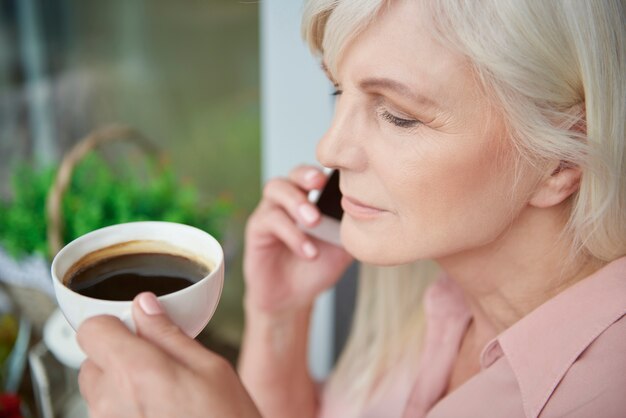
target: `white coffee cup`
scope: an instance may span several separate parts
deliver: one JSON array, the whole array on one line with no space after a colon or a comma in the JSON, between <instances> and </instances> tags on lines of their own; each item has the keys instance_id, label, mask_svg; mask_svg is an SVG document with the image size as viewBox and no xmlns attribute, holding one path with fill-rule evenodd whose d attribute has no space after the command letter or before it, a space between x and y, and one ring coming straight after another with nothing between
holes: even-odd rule
<instances>
[{"instance_id":1,"label":"white coffee cup","mask_svg":"<svg viewBox=\"0 0 626 418\"><path fill-rule=\"evenodd\" d=\"M148 221L120 224L96 230L78 238L68 244L55 256L51 266L55 294L61 310L72 327L77 330L81 323L88 318L99 315L112 315L121 319L131 330L135 329L131 313L132 301L117 301L98 299L79 294L68 287L64 281L68 272L75 264L91 254L110 247L117 248L126 245L135 247L129 252L136 252L136 246L150 248L150 251L172 253L202 262L211 268L209 273L199 281L183 289L157 297L170 319L191 337L197 336L207 324L215 311L222 291L224 276L224 258L221 246L211 235L197 228L177 223Z\"/></svg>"}]
</instances>

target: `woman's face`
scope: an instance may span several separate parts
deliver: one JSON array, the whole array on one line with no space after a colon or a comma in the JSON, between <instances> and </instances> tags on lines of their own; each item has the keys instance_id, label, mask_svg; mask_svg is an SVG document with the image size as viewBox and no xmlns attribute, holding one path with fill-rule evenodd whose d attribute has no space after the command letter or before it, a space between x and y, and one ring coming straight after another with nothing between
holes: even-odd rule
<instances>
[{"instance_id":1,"label":"woman's face","mask_svg":"<svg viewBox=\"0 0 626 418\"><path fill-rule=\"evenodd\" d=\"M339 92L333 124L318 145L318 159L323 165L340 169L344 214L341 230L343 243L361 261L383 265L403 263L425 258L438 258L497 244L498 240L521 212L537 180L536 176L515 177L513 148L507 138L503 119L484 92L463 56L446 48L431 36L435 29L418 1L398 1L392 3L373 23L348 46L338 62L334 81Z\"/></svg>"}]
</instances>

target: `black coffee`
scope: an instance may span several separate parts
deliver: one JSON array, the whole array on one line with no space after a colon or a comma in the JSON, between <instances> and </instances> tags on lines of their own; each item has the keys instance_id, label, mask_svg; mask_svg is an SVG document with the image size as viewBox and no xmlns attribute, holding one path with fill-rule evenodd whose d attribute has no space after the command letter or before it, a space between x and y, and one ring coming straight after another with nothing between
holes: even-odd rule
<instances>
[{"instance_id":1,"label":"black coffee","mask_svg":"<svg viewBox=\"0 0 626 418\"><path fill-rule=\"evenodd\" d=\"M68 287L76 292L86 296L99 299L119 301L129 301L141 292L149 291L159 296L171 293L185 288L204 278L210 272L208 267L190 259L181 256L163 253L132 253L113 256L79 268L65 281Z\"/></svg>"}]
</instances>

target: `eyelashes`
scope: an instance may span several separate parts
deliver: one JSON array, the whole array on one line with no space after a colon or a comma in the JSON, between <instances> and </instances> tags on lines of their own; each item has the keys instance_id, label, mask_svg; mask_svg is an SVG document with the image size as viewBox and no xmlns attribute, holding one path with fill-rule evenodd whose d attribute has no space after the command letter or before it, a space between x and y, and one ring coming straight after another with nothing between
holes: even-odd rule
<instances>
[{"instance_id":1,"label":"eyelashes","mask_svg":"<svg viewBox=\"0 0 626 418\"><path fill-rule=\"evenodd\" d=\"M381 109L379 112L380 116L385 120L398 127L407 129L417 127L421 122L417 120L400 118L392 114L385 110Z\"/></svg>"},{"instance_id":2,"label":"eyelashes","mask_svg":"<svg viewBox=\"0 0 626 418\"><path fill-rule=\"evenodd\" d=\"M401 118L392 114L388 111L381 107L377 111L378 115L384 120L389 123L400 128L408 129L417 127L417 126L422 124L422 122L418 120L412 119ZM341 95L344 92L336 87L331 94L332 97L336 97Z\"/></svg>"}]
</instances>

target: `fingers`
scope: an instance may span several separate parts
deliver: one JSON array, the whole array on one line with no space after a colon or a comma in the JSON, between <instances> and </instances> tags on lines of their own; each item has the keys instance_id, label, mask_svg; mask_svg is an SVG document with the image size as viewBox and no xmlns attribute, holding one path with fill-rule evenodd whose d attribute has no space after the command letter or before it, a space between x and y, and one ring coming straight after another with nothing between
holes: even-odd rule
<instances>
[{"instance_id":1,"label":"fingers","mask_svg":"<svg viewBox=\"0 0 626 418\"><path fill-rule=\"evenodd\" d=\"M302 165L293 169L288 176L289 180L298 185L302 189L308 191L322 188L326 181L327 177L319 168L307 165Z\"/></svg>"},{"instance_id":2,"label":"fingers","mask_svg":"<svg viewBox=\"0 0 626 418\"><path fill-rule=\"evenodd\" d=\"M93 361L86 359L81 366L78 378L79 390L89 409L89 416L93 418L134 417L143 416L142 399L135 397L146 385L139 377L144 370L135 366L136 362L123 369L121 373L112 367L102 369Z\"/></svg>"},{"instance_id":3,"label":"fingers","mask_svg":"<svg viewBox=\"0 0 626 418\"><path fill-rule=\"evenodd\" d=\"M311 238L297 226L287 214L280 210L276 209L266 214L259 228L266 228L272 235L276 237L288 247L293 253L302 258L308 259L312 259L316 257L319 251L317 246L313 242ZM263 245L263 241L259 241L259 245Z\"/></svg>"},{"instance_id":4,"label":"fingers","mask_svg":"<svg viewBox=\"0 0 626 418\"><path fill-rule=\"evenodd\" d=\"M91 360L87 359L82 363L78 377L79 389L82 396L88 404L92 404L97 395L93 392L99 387L98 382L100 382L103 374L102 370Z\"/></svg>"},{"instance_id":5,"label":"fingers","mask_svg":"<svg viewBox=\"0 0 626 418\"><path fill-rule=\"evenodd\" d=\"M159 348L182 364L194 369L210 361L214 357L218 356L206 349L199 343L182 332L180 328L171 321L163 309L155 295L151 293L145 292L138 295L133 302L133 316L137 329L139 335Z\"/></svg>"},{"instance_id":6,"label":"fingers","mask_svg":"<svg viewBox=\"0 0 626 418\"><path fill-rule=\"evenodd\" d=\"M147 359L152 358L161 359L165 357L162 352L133 333L116 317L105 315L90 318L83 322L77 333L77 341L89 359L101 369L109 367L122 371L136 359Z\"/></svg>"},{"instance_id":7,"label":"fingers","mask_svg":"<svg viewBox=\"0 0 626 418\"><path fill-rule=\"evenodd\" d=\"M312 227L319 223L322 217L317 207L307 200L307 191L324 186L327 178L321 170L312 166L300 166L291 171L288 178L276 178L269 181L265 186L263 192L263 200L251 217L246 229L246 243L259 248L272 246L280 241L299 257L310 259L315 258L319 252L318 248L310 237L299 228L297 224Z\"/></svg>"},{"instance_id":8,"label":"fingers","mask_svg":"<svg viewBox=\"0 0 626 418\"><path fill-rule=\"evenodd\" d=\"M308 201L306 193L289 180L281 178L276 178L269 181L265 186L263 192L264 200L269 203L269 207L277 206L283 209L291 218L304 225L312 226L318 223L320 219L320 215L318 209Z\"/></svg>"},{"instance_id":9,"label":"fingers","mask_svg":"<svg viewBox=\"0 0 626 418\"><path fill-rule=\"evenodd\" d=\"M114 343L119 346L128 345L127 340L132 338L132 334L124 324L117 318L110 316L96 316L88 319L82 323L77 332L77 341L87 356L97 365L101 367L115 359L114 351L107 345L102 344L101 340L106 337L110 344Z\"/></svg>"},{"instance_id":10,"label":"fingers","mask_svg":"<svg viewBox=\"0 0 626 418\"><path fill-rule=\"evenodd\" d=\"M319 222L320 216L319 212L316 206L310 203L307 198L308 192L315 189L321 189L327 180L327 176L318 168L312 166L302 165L292 170L289 174L287 178L276 178L271 180L265 185L263 193L264 198L267 202L282 207L294 219L306 226L313 226Z\"/></svg>"}]
</instances>

